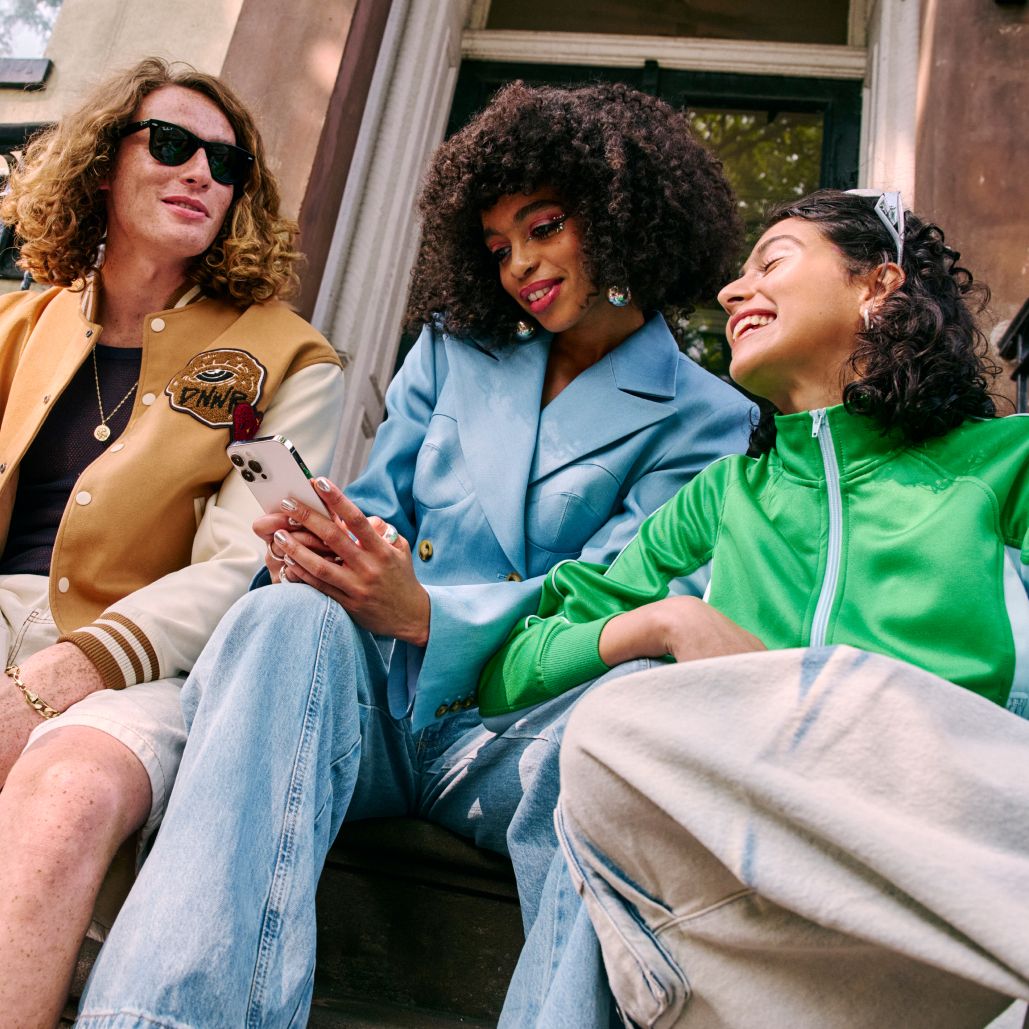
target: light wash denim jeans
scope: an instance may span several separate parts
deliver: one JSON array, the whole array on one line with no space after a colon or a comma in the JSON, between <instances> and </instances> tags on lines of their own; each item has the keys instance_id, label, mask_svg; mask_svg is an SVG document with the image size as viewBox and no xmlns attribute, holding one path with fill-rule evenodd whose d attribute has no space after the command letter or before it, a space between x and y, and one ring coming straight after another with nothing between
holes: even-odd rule
<instances>
[{"instance_id":1,"label":"light wash denim jeans","mask_svg":"<svg viewBox=\"0 0 1029 1029\"><path fill-rule=\"evenodd\" d=\"M507 994L498 1029L570 1029L603 1029L622 1026L608 983L598 939L585 907L572 882L563 852L559 848L553 857L541 897L537 917L529 931Z\"/></svg>"},{"instance_id":2,"label":"light wash denim jeans","mask_svg":"<svg viewBox=\"0 0 1029 1029\"><path fill-rule=\"evenodd\" d=\"M355 626L340 606L305 585L293 584L259 588L240 600L224 618L182 689L189 736L167 814L138 879L98 959L81 1005L79 1024L87 1029L118 1027L298 1026L307 1023L315 961L315 892L325 856L344 819L419 814L513 859L526 929L533 925L544 880L558 849L552 819L558 792L558 750L567 714L585 686L541 706L498 736L483 729L474 710L448 717L416 734L387 711L385 662L374 637Z\"/></svg>"}]
</instances>

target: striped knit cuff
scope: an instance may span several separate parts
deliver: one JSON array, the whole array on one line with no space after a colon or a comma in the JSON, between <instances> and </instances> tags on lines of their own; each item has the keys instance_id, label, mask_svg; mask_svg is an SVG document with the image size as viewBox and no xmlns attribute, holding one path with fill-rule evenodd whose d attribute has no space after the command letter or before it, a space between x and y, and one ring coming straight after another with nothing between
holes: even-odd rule
<instances>
[{"instance_id":1,"label":"striped knit cuff","mask_svg":"<svg viewBox=\"0 0 1029 1029\"><path fill-rule=\"evenodd\" d=\"M98 670L107 688L120 689L136 683L155 680L160 677L159 661L151 641L136 624L117 612L109 611L94 622L62 637L59 642L71 642L81 649Z\"/></svg>"}]
</instances>

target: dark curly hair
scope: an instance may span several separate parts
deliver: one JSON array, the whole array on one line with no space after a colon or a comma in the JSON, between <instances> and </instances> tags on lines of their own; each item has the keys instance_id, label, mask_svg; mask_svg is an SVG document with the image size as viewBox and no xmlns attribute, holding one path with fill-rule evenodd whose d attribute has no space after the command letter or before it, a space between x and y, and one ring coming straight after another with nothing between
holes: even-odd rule
<instances>
[{"instance_id":1,"label":"dark curly hair","mask_svg":"<svg viewBox=\"0 0 1029 1029\"><path fill-rule=\"evenodd\" d=\"M990 418L997 415L989 384L999 370L989 356L988 342L977 326L969 301L978 314L990 299L987 286L974 282L970 272L957 264L961 254L946 245L943 231L936 225L906 211L903 256L904 282L878 302L867 330L859 331L849 365L855 376L844 388L843 400L847 410L874 418L885 433L897 430L906 442L916 443L945 434L971 418ZM796 201L788 201L775 206L766 217L764 229L791 217L815 223L825 238L840 252L850 274L857 275L897 259L894 241L874 210L875 199L834 190L820 190ZM764 411L751 436L751 452L766 453L775 440L774 410Z\"/></svg>"},{"instance_id":2,"label":"dark curly hair","mask_svg":"<svg viewBox=\"0 0 1029 1029\"><path fill-rule=\"evenodd\" d=\"M406 317L409 330L433 318L452 334L506 341L524 312L501 287L496 263L483 242L481 215L503 197L552 188L581 224L585 269L596 286L625 285L644 311L672 304L690 310L697 299L714 293L726 277L743 238L734 198L717 159L695 140L684 114L660 100L617 83L573 88L531 87L518 80L502 88L482 112L436 150L421 194L422 236Z\"/></svg>"}]
</instances>

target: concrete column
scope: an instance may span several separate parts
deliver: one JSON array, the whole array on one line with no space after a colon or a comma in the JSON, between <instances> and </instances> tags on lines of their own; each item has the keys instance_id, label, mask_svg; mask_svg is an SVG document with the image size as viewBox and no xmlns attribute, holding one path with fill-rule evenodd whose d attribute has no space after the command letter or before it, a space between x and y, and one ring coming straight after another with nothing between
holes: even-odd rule
<instances>
[{"instance_id":1,"label":"concrete column","mask_svg":"<svg viewBox=\"0 0 1029 1029\"><path fill-rule=\"evenodd\" d=\"M336 224L322 285L314 311L314 321L343 355L347 366L347 387L343 431L334 473L343 483L350 480L363 466L382 415L383 395L392 375L418 236L415 201L426 162L444 133L460 60L461 35L467 11L467 0L394 0L382 43L349 178Z\"/></svg>"}]
</instances>

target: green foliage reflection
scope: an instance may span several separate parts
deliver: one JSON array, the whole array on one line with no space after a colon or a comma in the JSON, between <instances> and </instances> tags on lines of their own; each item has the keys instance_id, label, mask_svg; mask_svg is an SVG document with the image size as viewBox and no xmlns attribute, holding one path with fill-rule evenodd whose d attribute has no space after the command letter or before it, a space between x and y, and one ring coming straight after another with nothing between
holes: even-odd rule
<instances>
[{"instance_id":1,"label":"green foliage reflection","mask_svg":"<svg viewBox=\"0 0 1029 1029\"><path fill-rule=\"evenodd\" d=\"M800 197L820 186L823 139L823 115L819 112L777 112L691 108L688 113L694 132L722 159L725 172L737 195L740 211L746 226L746 253L754 246L765 211L774 203L792 197ZM728 374L729 354L724 335L726 316L713 297L688 316L673 308L666 314L682 350L707 369L725 378Z\"/></svg>"}]
</instances>

